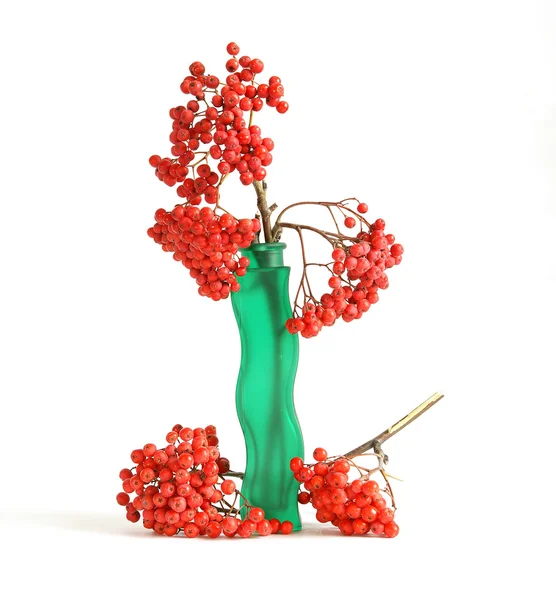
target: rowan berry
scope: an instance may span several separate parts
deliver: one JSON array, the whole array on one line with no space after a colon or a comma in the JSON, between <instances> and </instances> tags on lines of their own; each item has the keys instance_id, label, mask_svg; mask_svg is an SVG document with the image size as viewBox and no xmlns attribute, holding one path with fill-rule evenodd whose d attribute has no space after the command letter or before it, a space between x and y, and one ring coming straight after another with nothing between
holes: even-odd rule
<instances>
[{"instance_id":1,"label":"rowan berry","mask_svg":"<svg viewBox=\"0 0 556 600\"><path fill-rule=\"evenodd\" d=\"M293 529L293 523L290 521L286 520L281 523L280 528L280 533L284 535L288 535L292 533Z\"/></svg>"}]
</instances>

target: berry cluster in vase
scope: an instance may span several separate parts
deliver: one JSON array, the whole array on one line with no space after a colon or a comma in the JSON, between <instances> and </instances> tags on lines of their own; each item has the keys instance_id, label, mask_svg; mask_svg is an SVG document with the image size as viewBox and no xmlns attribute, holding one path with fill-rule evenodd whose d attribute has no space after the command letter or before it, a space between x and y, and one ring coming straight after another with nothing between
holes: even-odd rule
<instances>
[{"instance_id":1,"label":"berry cluster in vase","mask_svg":"<svg viewBox=\"0 0 556 600\"><path fill-rule=\"evenodd\" d=\"M250 246L260 228L260 222L256 219L244 219L238 220L228 213L217 215L210 206L200 208L190 204L186 206L178 205L171 212L160 208L155 215L156 223L149 231L149 235L168 252L173 252L174 260L182 262L198 285L199 294L217 300L227 298L231 292L238 292L241 286L236 278L244 275L250 262L248 257L238 257L238 250Z\"/></svg>"},{"instance_id":2,"label":"berry cluster in vase","mask_svg":"<svg viewBox=\"0 0 556 600\"><path fill-rule=\"evenodd\" d=\"M117 494L116 499L121 506L125 506L127 519L134 523L142 519L143 526L157 533L172 536L182 532L189 538L205 535L213 539L220 536L249 538L254 532L264 537L273 533L290 534L293 528L292 522L265 518L264 511L259 507L252 507L237 488L234 480L223 477L229 470L229 461L220 455L216 430L213 425L194 429L176 424L166 436L166 444L160 449L153 442L131 452L132 468L125 468L120 471L123 491ZM247 518L241 518L238 502L238 497L242 498Z\"/></svg>"},{"instance_id":3,"label":"berry cluster in vase","mask_svg":"<svg viewBox=\"0 0 556 600\"><path fill-rule=\"evenodd\" d=\"M260 126L253 124L254 115L267 106L282 114L290 107L283 99L284 87L278 76L259 81L265 66L260 59L241 54L237 43L227 44L226 76L224 81L206 72L205 66L198 61L192 63L179 89L190 99L184 104L169 109L172 122L170 157L151 156L149 160L158 178L176 191L183 202L168 210L161 208L155 212L155 224L147 230L148 235L178 262L183 264L197 284L200 295L216 300L225 299L242 288L240 280L249 267L249 258L239 256L241 250L262 242L271 243L280 241L284 230L294 230L301 241L303 270L293 303L291 318L284 324L288 332L308 338L341 320L348 323L361 318L379 298L379 292L389 286L387 269L400 264L404 250L391 233L386 233L384 219L369 221L365 218L369 206L353 198L336 201L303 201L286 206L273 221L272 215L278 206L267 203L266 168L272 163L274 146L272 138L263 136ZM222 186L227 177L236 172L242 184L255 186L256 203L246 216L237 218L222 206ZM331 231L284 220L286 213L296 207L309 205L325 210L331 221ZM320 262L309 261L304 236L309 233L320 236L331 245L331 260ZM329 290L314 295L308 273L313 267L327 269Z\"/></svg>"}]
</instances>

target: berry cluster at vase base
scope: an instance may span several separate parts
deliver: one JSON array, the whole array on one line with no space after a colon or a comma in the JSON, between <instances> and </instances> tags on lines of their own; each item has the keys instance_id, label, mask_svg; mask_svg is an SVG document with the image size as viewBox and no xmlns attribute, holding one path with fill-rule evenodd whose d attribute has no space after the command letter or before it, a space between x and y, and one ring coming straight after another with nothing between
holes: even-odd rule
<instances>
[{"instance_id":1,"label":"berry cluster at vase base","mask_svg":"<svg viewBox=\"0 0 556 600\"><path fill-rule=\"evenodd\" d=\"M142 520L143 527L161 535L172 536L182 533L188 538L203 536L214 538L221 536L247 538L253 535L290 534L294 525L289 521L281 522L274 518L266 518L263 509L251 505L236 487L234 480L225 477L230 468L229 461L220 454L215 426L193 429L176 424L166 436L166 444L159 449L153 442L131 452L131 460L134 466L120 470L123 491L116 495L117 504L125 507L127 520L134 523ZM247 510L246 518L241 519L239 502Z\"/></svg>"},{"instance_id":2,"label":"berry cluster at vase base","mask_svg":"<svg viewBox=\"0 0 556 600\"><path fill-rule=\"evenodd\" d=\"M316 511L316 519L321 523L330 523L339 529L346 536L369 534L391 538L396 537L400 530L394 519L396 509L392 491L384 471L380 466L374 469L369 469L355 463L352 459L341 456L329 458L325 448L316 448L313 454L316 463L306 465L300 457L291 459L290 466L295 478L305 489L298 494L299 504L311 504ZM370 476L379 471L386 481L386 487L381 490L378 483ZM349 474L352 469L357 470L359 477L349 482Z\"/></svg>"}]
</instances>

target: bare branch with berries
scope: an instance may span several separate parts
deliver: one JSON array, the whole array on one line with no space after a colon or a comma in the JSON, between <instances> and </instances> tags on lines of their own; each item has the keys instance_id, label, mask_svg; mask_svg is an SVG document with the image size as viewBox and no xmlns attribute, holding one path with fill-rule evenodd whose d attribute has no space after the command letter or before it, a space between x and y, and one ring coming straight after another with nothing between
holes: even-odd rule
<instances>
[{"instance_id":1,"label":"bare branch with berries","mask_svg":"<svg viewBox=\"0 0 556 600\"><path fill-rule=\"evenodd\" d=\"M200 295L218 302L239 291L251 262L241 252L254 244L278 242L289 233L299 240L302 258L302 272L292 304L292 314L283 325L289 333L308 338L341 321L348 323L361 319L379 299L379 292L389 287L388 269L401 264L404 249L387 230L384 219L367 220L368 205L352 197L337 201L299 201L280 209L267 199L267 169L273 161L274 140L264 136L254 119L264 107L275 108L280 115L289 111L280 77L274 76L262 81L263 61L241 54L237 43L228 43L225 81L208 73L200 61L193 62L179 88L188 101L171 109L170 156L152 155L149 161L158 180L175 189L180 202L169 210L160 207L147 234L188 271L195 281ZM192 429L176 425L166 437L167 445L159 449L152 443L130 453L134 468L121 470L122 490L116 500L125 507L128 520L136 523L142 516L144 527L169 536L182 532L188 537L250 536L255 532L262 536L274 533L290 534L294 527L290 521L266 520L262 509L251 505L231 478L243 479L243 473L230 470L230 461L220 456L215 426ZM306 464L301 457L292 457L290 467L296 480L306 488L297 495L300 504L312 503L319 523L331 522L345 535L368 534L395 538L400 529L394 520L396 505L390 480L396 478L385 470L388 460L381 445L444 397L436 393L393 426L344 455L330 457L322 447L313 452L314 463ZM236 175L244 186L254 186L256 201L243 213L256 218L237 218L221 204L225 182ZM300 206L310 206L330 218L325 230L312 223L296 223L291 216ZM327 259L312 258L308 239L314 235L330 245ZM315 284L315 268L326 274L328 289L322 293ZM357 472L357 479L349 481L349 472ZM363 464L369 458L374 465Z\"/></svg>"},{"instance_id":2,"label":"bare branch with berries","mask_svg":"<svg viewBox=\"0 0 556 600\"><path fill-rule=\"evenodd\" d=\"M388 456L383 453L382 445L388 440L418 418L443 398L444 394L437 392L430 397L393 425L371 439L346 453L339 456L351 460L363 456L374 456L378 459L380 470L384 465L388 463ZM243 479L244 473L235 471L227 471L226 476Z\"/></svg>"},{"instance_id":3,"label":"bare branch with berries","mask_svg":"<svg viewBox=\"0 0 556 600\"><path fill-rule=\"evenodd\" d=\"M390 480L395 477L385 471L384 465L388 462L382 450L382 444L408 425L443 398L442 394L436 393L395 424L370 440L343 455L330 457L324 448L316 448L312 454L317 463L304 463L301 457L295 457L289 462L295 478L306 489L298 494L298 501L302 504L311 503L316 510L316 519L322 523L330 522L346 535L362 535L370 533L387 537L395 537L399 532L399 528L395 520L396 504ZM370 468L361 464L361 459L369 457L377 459L377 466ZM383 489L372 477L379 474L385 483ZM357 471L358 477L350 483L349 475L352 470Z\"/></svg>"},{"instance_id":4,"label":"bare branch with berries","mask_svg":"<svg viewBox=\"0 0 556 600\"><path fill-rule=\"evenodd\" d=\"M226 61L227 76L224 83L216 76L206 74L204 65L197 61L191 64L189 73L180 86L182 93L192 97L186 104L172 108L171 157L151 156L150 161L158 178L169 186L176 186L177 195L185 201L169 211L160 208L155 214L155 224L147 231L150 237L187 268L199 287L200 295L216 300L224 299L241 288L239 280L249 268L249 258L240 256L241 250L260 242L261 233L265 243L278 242L286 230L294 230L301 244L303 259L302 275L293 304L292 317L284 324L288 332L308 338L341 320L348 323L361 318L379 298L378 293L390 285L385 270L401 262L403 247L396 243L392 234L386 234L384 220L366 221L368 206L352 197L335 202L300 201L282 209L272 223L272 215L278 206L267 201L266 169L273 161L274 141L269 137L263 137L259 126L253 124L253 117L266 105L283 114L289 109L283 98L284 88L279 77L273 76L265 83L256 81L264 69L262 60L234 55ZM255 188L257 219L238 219L221 206L222 183L236 172L242 184ZM331 219L331 230L323 230L312 225L283 220L287 212L297 207L310 205L326 210ZM332 261L323 262L308 261L304 235L317 234L331 245ZM308 268L319 266L330 271L329 291L316 296L313 292ZM227 45L227 53L240 52L236 43ZM210 206L199 207L204 202Z\"/></svg>"},{"instance_id":5,"label":"bare branch with berries","mask_svg":"<svg viewBox=\"0 0 556 600\"><path fill-rule=\"evenodd\" d=\"M289 534L293 531L293 524L288 520L281 522L276 518L266 519L264 512L260 507L252 506L247 498L237 489L234 481L229 478L229 460L220 456L216 429L213 425L194 429L176 424L166 436L166 445L161 448L152 443L145 444L142 449L131 451L132 468L124 468L119 472L123 490L115 496L117 503L126 508L126 518L134 524L142 518L143 527L161 535L173 536L182 532L188 539L204 535L212 539L220 536L248 538L255 533L261 536L267 536L274 533ZM241 519L239 501L246 514L246 518Z\"/></svg>"}]
</instances>

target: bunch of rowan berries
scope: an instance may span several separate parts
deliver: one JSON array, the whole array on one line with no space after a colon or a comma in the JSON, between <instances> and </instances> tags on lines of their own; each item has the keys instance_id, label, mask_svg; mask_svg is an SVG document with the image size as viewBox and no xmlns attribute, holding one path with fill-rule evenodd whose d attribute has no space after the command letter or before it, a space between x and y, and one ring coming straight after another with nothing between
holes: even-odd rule
<instances>
[{"instance_id":1,"label":"bunch of rowan berries","mask_svg":"<svg viewBox=\"0 0 556 600\"><path fill-rule=\"evenodd\" d=\"M261 110L265 104L283 114L288 110L289 104L283 100L284 88L279 77L271 76L267 83L254 81L264 71L264 63L259 59L243 55L238 58L241 49L233 41L227 45L227 53L233 56L225 64L228 74L223 84L217 76L206 74L204 65L197 60L189 66L190 75L186 76L180 86L181 91L192 98L185 104L171 108L172 129L170 136L172 157L151 156L149 161L159 179L171 187L179 184L176 189L178 196L193 205L199 205L203 199L210 204L217 204L219 197L219 187L225 177L234 171L238 173L241 183L245 185L265 179L266 169L272 162L273 139L263 136L260 127L251 123L253 114ZM216 170L210 169L209 158L216 162ZM249 114L249 123L245 118Z\"/></svg>"},{"instance_id":2,"label":"bunch of rowan berries","mask_svg":"<svg viewBox=\"0 0 556 600\"><path fill-rule=\"evenodd\" d=\"M367 477L360 477L350 482L349 473L354 465L353 461L342 456L329 459L327 451L323 448L316 448L313 454L316 464L304 464L302 457L291 458L290 466L295 478L306 489L298 494L298 501L302 504L311 504L316 510L316 517L319 522L324 523L330 522L346 535L364 535L368 533L392 538L399 534L399 527L394 520L395 512L393 508L388 507L387 497L382 494L376 481Z\"/></svg>"},{"instance_id":3,"label":"bunch of rowan berries","mask_svg":"<svg viewBox=\"0 0 556 600\"><path fill-rule=\"evenodd\" d=\"M327 282L331 290L323 294L319 301L311 297L303 306L301 316L293 315L286 323L287 330L292 334L299 333L304 337L314 337L321 331L323 326L333 326L339 318L348 323L361 318L379 299L378 291L389 287L388 275L385 270L401 263L404 250L402 245L395 242L394 234L385 234L385 221L379 218L358 234L355 243L343 242L332 250L331 262L326 265L332 275ZM345 221L356 220L352 217L347 217Z\"/></svg>"},{"instance_id":4,"label":"bunch of rowan berries","mask_svg":"<svg viewBox=\"0 0 556 600\"><path fill-rule=\"evenodd\" d=\"M239 291L240 285L237 279L245 274L250 262L249 258L237 256L239 248L248 248L261 226L257 219L236 219L228 213L218 215L209 207L186 206L178 205L171 211L160 208L155 213L156 222L148 231L148 235L167 252L172 252L175 260L182 263L189 271L199 287L199 294L215 300L226 299L230 293Z\"/></svg>"},{"instance_id":5,"label":"bunch of rowan berries","mask_svg":"<svg viewBox=\"0 0 556 600\"><path fill-rule=\"evenodd\" d=\"M241 495L232 479L223 477L231 468L228 459L220 456L216 429L213 425L192 429L178 424L166 435L166 444L161 449L151 442L131 452L132 468L125 468L120 471L123 491L117 494L116 501L126 508L126 518L135 523L142 519L143 527L171 537L183 531L186 537L192 538L202 535L214 538L224 535L228 537L249 537L255 533L265 536L275 533L290 534L294 528L291 522L265 518L264 511L260 507L251 506L246 498L242 497L247 514L243 520L235 503Z\"/></svg>"}]
</instances>

